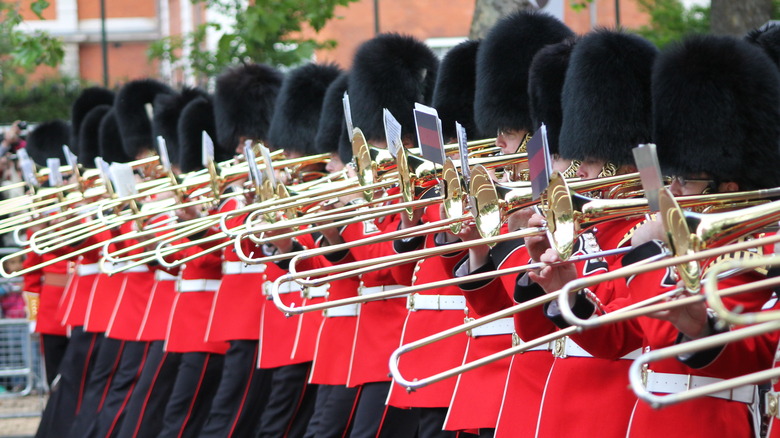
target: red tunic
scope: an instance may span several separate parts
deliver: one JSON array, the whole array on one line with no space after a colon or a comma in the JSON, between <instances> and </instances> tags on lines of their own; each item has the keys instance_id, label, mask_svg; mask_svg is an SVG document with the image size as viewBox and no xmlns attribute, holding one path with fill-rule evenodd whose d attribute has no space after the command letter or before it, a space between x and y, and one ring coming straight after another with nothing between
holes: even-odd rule
<instances>
[{"instance_id":1,"label":"red tunic","mask_svg":"<svg viewBox=\"0 0 780 438\"><path fill-rule=\"evenodd\" d=\"M100 257L100 249L94 249L83 254L76 260L76 264L74 278L66 291L63 302L63 306L58 310L58 315L63 324L73 327L84 325L88 306L94 283L98 275L98 264ZM70 250L91 246L110 238L110 232L105 232L87 238L77 248L70 248Z\"/></svg>"},{"instance_id":2,"label":"red tunic","mask_svg":"<svg viewBox=\"0 0 780 438\"><path fill-rule=\"evenodd\" d=\"M266 279L264 272L258 272L230 274L223 272L222 282L219 289L215 294L210 316L207 337L208 341L249 340L258 340L264 299L262 286ZM223 251L223 258L225 263L242 263L236 253L235 247L231 244ZM254 243L245 238L242 243L245 254L250 254L252 250L259 252ZM244 222L246 215L242 215L230 219L226 224L230 227L236 227ZM252 270L264 270L268 268L264 265L250 265Z\"/></svg>"},{"instance_id":3,"label":"red tunic","mask_svg":"<svg viewBox=\"0 0 780 438\"><path fill-rule=\"evenodd\" d=\"M461 324L466 310L465 300L459 287L449 286L419 292L425 296L437 296L441 295L456 296L464 302L459 309L436 310L426 309L409 310L405 322L401 344L406 344ZM402 356L398 367L405 376L427 376L456 367L462 363L466 348L467 336L454 336L436 344L415 350ZM403 408L416 407L448 407L458 380L454 377L410 392L397 384L392 385L388 401L389 405ZM452 254L424 259L417 262L412 279L412 285L423 284L452 278L452 271L456 263L463 255L462 251ZM440 220L439 205L434 205L426 208L422 219L424 223L434 222ZM436 246L434 234L429 234L424 241L423 248L432 248Z\"/></svg>"},{"instance_id":4,"label":"red tunic","mask_svg":"<svg viewBox=\"0 0 780 438\"><path fill-rule=\"evenodd\" d=\"M405 297L365 302L360 308L351 359L350 371L347 385L351 387L370 382L384 382L390 380L388 363L390 355L399 345L407 311ZM397 229L400 220L398 215L386 216L382 222L366 221L348 225L340 232L345 242L352 242L384 232ZM362 286L366 288L401 284L410 285L412 264L407 264L409 272L405 279L398 270L396 276L388 269L375 271L361 275ZM390 242L353 247L347 256L338 262L347 262L355 260L369 260L395 253Z\"/></svg>"},{"instance_id":5,"label":"red tunic","mask_svg":"<svg viewBox=\"0 0 780 438\"><path fill-rule=\"evenodd\" d=\"M61 261L24 275L23 286L24 291L39 294L38 308L35 331L39 333L63 336L67 334L67 329L56 316L58 306L65 290L65 286L53 280L54 278L61 279L68 275L68 261ZM54 258L53 254L40 255L30 252L25 259L23 266L27 268ZM49 275L50 279L46 280Z\"/></svg>"},{"instance_id":6,"label":"red tunic","mask_svg":"<svg viewBox=\"0 0 780 438\"><path fill-rule=\"evenodd\" d=\"M165 339L171 310L177 293L175 289L177 275L175 276L165 271L159 270L154 271L155 279L152 285L148 302L144 312L137 336L137 340L142 341L159 341Z\"/></svg>"},{"instance_id":7,"label":"red tunic","mask_svg":"<svg viewBox=\"0 0 780 438\"><path fill-rule=\"evenodd\" d=\"M206 332L212 303L215 291L219 288L184 291L182 287L187 282L192 280L196 282L218 282L222 276L222 261L219 252L211 252L201 255L183 265L180 271L180 278L169 321L166 337L165 350L169 352L198 352L224 354L229 346L226 342L210 342L206 340ZM183 250L172 256L171 260L183 258L200 252L207 248L193 247ZM233 199L228 199L219 206L218 212L227 212L237 207L237 201ZM217 228L211 228L208 233L218 232Z\"/></svg>"},{"instance_id":8,"label":"red tunic","mask_svg":"<svg viewBox=\"0 0 780 438\"><path fill-rule=\"evenodd\" d=\"M142 265L124 272L127 280L124 284L112 313L106 332L107 337L123 340L136 340L141 326L154 284L155 271L146 265ZM167 220L172 216L168 213L163 213L150 218L147 223L151 225ZM122 232L129 232L135 229L135 222L129 222L123 227ZM138 241L134 239L122 241L124 247L135 245ZM131 254L142 253L142 249L134 250Z\"/></svg>"}]
</instances>

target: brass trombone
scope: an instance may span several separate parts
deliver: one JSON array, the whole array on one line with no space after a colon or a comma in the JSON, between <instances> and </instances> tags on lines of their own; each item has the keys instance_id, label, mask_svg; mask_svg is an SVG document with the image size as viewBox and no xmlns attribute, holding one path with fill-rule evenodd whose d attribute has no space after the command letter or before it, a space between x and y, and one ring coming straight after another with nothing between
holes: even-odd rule
<instances>
[{"instance_id":1,"label":"brass trombone","mask_svg":"<svg viewBox=\"0 0 780 438\"><path fill-rule=\"evenodd\" d=\"M401 355L454 335L466 332L493 321L512 316L517 313L534 308L558 298L565 290L561 290L549 293L524 303L518 304L481 318L401 346L391 356L389 366L394 379L410 391L457 375L470 370L529 350L583 330L580 326L572 326L520 344L469 363L423 378L406 379L398 368L398 361ZM666 268L677 265L715 257L725 254L780 242L780 235L774 235L745 242L741 242L665 259L657 260L667 254L632 265L620 268L610 272L598 275L600 281L609 281L649 271ZM702 295L694 295L685 298L644 307L643 314L660 311L705 300ZM636 317L632 312L636 309L634 305L613 312L600 318L610 317L609 322L616 322ZM510 270L499 273L494 272L469 276L469 280L474 280L509 274ZM768 287L778 280L776 278L759 282L752 287ZM738 287L727 292L733 294L745 292L748 288Z\"/></svg>"}]
</instances>

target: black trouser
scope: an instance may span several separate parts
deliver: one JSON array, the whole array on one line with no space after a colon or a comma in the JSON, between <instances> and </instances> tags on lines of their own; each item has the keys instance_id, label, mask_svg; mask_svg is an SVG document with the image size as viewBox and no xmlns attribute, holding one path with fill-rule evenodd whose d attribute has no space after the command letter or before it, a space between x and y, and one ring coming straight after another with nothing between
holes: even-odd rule
<instances>
[{"instance_id":1,"label":"black trouser","mask_svg":"<svg viewBox=\"0 0 780 438\"><path fill-rule=\"evenodd\" d=\"M147 437L155 437L161 430L165 408L175 383L181 357L181 353L167 353L163 351L164 341L155 341L150 344L148 353L139 379L131 395L125 410L124 418L118 432L117 436L124 438Z\"/></svg>"},{"instance_id":2,"label":"black trouser","mask_svg":"<svg viewBox=\"0 0 780 438\"><path fill-rule=\"evenodd\" d=\"M273 369L273 374L271 388L271 394L261 419L258 437L263 438L290 437L294 438L303 436L313 412L316 395L316 385L311 385L307 383L311 362L284 366Z\"/></svg>"},{"instance_id":3,"label":"black trouser","mask_svg":"<svg viewBox=\"0 0 780 438\"><path fill-rule=\"evenodd\" d=\"M448 408L414 408L419 411L419 425L418 434L419 438L454 438L458 436L457 432L443 430L444 423L447 415Z\"/></svg>"},{"instance_id":4,"label":"black trouser","mask_svg":"<svg viewBox=\"0 0 780 438\"><path fill-rule=\"evenodd\" d=\"M316 400L313 414L306 431L305 438L338 438L347 436L357 404L358 388L348 388L342 385L318 385Z\"/></svg>"},{"instance_id":5,"label":"black trouser","mask_svg":"<svg viewBox=\"0 0 780 438\"><path fill-rule=\"evenodd\" d=\"M224 355L218 354L194 352L182 353L178 371L172 392L166 405L163 421L163 427L158 437L161 438L194 437L198 436L210 410L212 400L219 385Z\"/></svg>"},{"instance_id":6,"label":"black trouser","mask_svg":"<svg viewBox=\"0 0 780 438\"><path fill-rule=\"evenodd\" d=\"M375 382L362 385L350 438L396 437L415 437L418 428L419 416L418 411L393 407L385 405L391 382Z\"/></svg>"},{"instance_id":7,"label":"black trouser","mask_svg":"<svg viewBox=\"0 0 780 438\"><path fill-rule=\"evenodd\" d=\"M95 363L88 377L86 388L79 412L72 424L68 437L74 438L91 437L91 428L97 417L117 369L124 345L124 341L107 338L100 334L103 339L100 341L101 345L96 358Z\"/></svg>"},{"instance_id":8,"label":"black trouser","mask_svg":"<svg viewBox=\"0 0 780 438\"><path fill-rule=\"evenodd\" d=\"M58 375L52 389L49 400L41 418L36 437L62 437L65 431L69 431L75 417L79 411L83 396L86 379L90 372L100 345L102 337L95 333L86 333L81 326L72 329L69 343L62 361Z\"/></svg>"},{"instance_id":9,"label":"black trouser","mask_svg":"<svg viewBox=\"0 0 780 438\"><path fill-rule=\"evenodd\" d=\"M69 342L69 337L62 335L54 335L41 333L39 338L40 340L40 349L44 362L47 384L51 387L52 383L58 372Z\"/></svg>"},{"instance_id":10,"label":"black trouser","mask_svg":"<svg viewBox=\"0 0 780 438\"><path fill-rule=\"evenodd\" d=\"M213 400L208 418L200 434L200 438L237 437L247 437L255 434L270 393L272 370L268 369L257 369L257 361L259 345L258 340L236 340L230 342L230 347L225 355L222 375L217 392Z\"/></svg>"},{"instance_id":11,"label":"black trouser","mask_svg":"<svg viewBox=\"0 0 780 438\"><path fill-rule=\"evenodd\" d=\"M141 374L149 349L150 343L146 342L126 341L120 360L119 365L112 380L107 394L98 413L97 417L90 430L92 436L99 438L114 436L118 431L119 424L124 417L124 411Z\"/></svg>"}]
</instances>

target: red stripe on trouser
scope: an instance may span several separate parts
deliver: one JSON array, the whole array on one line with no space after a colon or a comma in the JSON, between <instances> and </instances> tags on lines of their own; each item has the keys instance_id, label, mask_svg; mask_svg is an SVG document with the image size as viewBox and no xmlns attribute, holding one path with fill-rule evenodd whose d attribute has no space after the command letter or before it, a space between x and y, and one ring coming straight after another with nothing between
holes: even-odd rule
<instances>
[{"instance_id":1,"label":"red stripe on trouser","mask_svg":"<svg viewBox=\"0 0 780 438\"><path fill-rule=\"evenodd\" d=\"M164 352L151 383L140 412L137 423L132 435L134 438L137 437L140 427L143 421L148 403L160 373L163 366L168 355L168 353Z\"/></svg>"},{"instance_id":2,"label":"red stripe on trouser","mask_svg":"<svg viewBox=\"0 0 780 438\"><path fill-rule=\"evenodd\" d=\"M303 400L306 393L306 389L308 388L308 380L304 384L299 398L293 413L287 426L284 436L288 436L295 420L297 416L302 405ZM309 373L307 370L307 376Z\"/></svg>"},{"instance_id":3,"label":"red stripe on trouser","mask_svg":"<svg viewBox=\"0 0 780 438\"><path fill-rule=\"evenodd\" d=\"M385 421L387 417L388 413L389 405L386 404L385 406L379 426L377 430L376 438L379 438Z\"/></svg>"},{"instance_id":4,"label":"red stripe on trouser","mask_svg":"<svg viewBox=\"0 0 780 438\"><path fill-rule=\"evenodd\" d=\"M106 436L111 437L113 434L113 432L116 427L119 420L128 402L139 379L141 374L148 355L148 351L150 347L150 343L147 343L143 353L143 358L138 368L134 381L131 385L124 399L122 404L113 420L109 429Z\"/></svg>"},{"instance_id":5,"label":"red stripe on trouser","mask_svg":"<svg viewBox=\"0 0 780 438\"><path fill-rule=\"evenodd\" d=\"M239 419L244 408L245 404L254 376L255 364L257 363L259 346L259 343L255 343L255 350L251 364L250 375L243 394L242 399L237 411L236 415L232 424L229 432L228 437L232 436L238 423Z\"/></svg>"},{"instance_id":6,"label":"red stripe on trouser","mask_svg":"<svg viewBox=\"0 0 780 438\"><path fill-rule=\"evenodd\" d=\"M358 404L363 387L361 384L358 388L350 413L349 417L342 435L342 438L346 438L348 436L348 432L353 421L355 416Z\"/></svg>"},{"instance_id":7,"label":"red stripe on trouser","mask_svg":"<svg viewBox=\"0 0 780 438\"><path fill-rule=\"evenodd\" d=\"M106 383L104 387L104 390L99 403L97 411L100 412L103 406L111 385L116 372L119 366L121 357L125 346L125 341L121 341L120 346L110 373Z\"/></svg>"},{"instance_id":8,"label":"red stripe on trouser","mask_svg":"<svg viewBox=\"0 0 780 438\"><path fill-rule=\"evenodd\" d=\"M200 391L203 383L208 365L212 357L212 353L206 353L206 358L203 364L202 370L193 396L186 415L182 422L180 430L177 436L179 438L181 438L183 434L187 424L190 418Z\"/></svg>"},{"instance_id":9,"label":"red stripe on trouser","mask_svg":"<svg viewBox=\"0 0 780 438\"><path fill-rule=\"evenodd\" d=\"M86 384L87 375L90 359L93 353L94 348L97 336L97 334L89 334L93 337L90 342L90 346L87 353L83 367L76 409L77 414L80 410L81 404Z\"/></svg>"}]
</instances>

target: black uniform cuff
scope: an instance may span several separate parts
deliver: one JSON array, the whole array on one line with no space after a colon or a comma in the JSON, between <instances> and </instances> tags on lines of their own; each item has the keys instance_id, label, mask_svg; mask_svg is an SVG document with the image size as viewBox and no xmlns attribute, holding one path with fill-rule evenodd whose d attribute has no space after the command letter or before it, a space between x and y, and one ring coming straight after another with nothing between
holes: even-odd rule
<instances>
[{"instance_id":1,"label":"black uniform cuff","mask_svg":"<svg viewBox=\"0 0 780 438\"><path fill-rule=\"evenodd\" d=\"M275 263L278 267L286 271L289 271L290 258L277 261ZM304 248L297 240L293 239L291 252L296 252L305 250Z\"/></svg>"},{"instance_id":2,"label":"black uniform cuff","mask_svg":"<svg viewBox=\"0 0 780 438\"><path fill-rule=\"evenodd\" d=\"M703 368L711 364L721 353L726 345L721 345L709 349L681 355L676 356L678 360L690 368L698 369ZM720 327L717 323L717 318L712 314L708 314L707 322L709 329L708 336L714 335L728 331L728 327ZM690 339L682 333L679 333L674 344L678 344L690 341Z\"/></svg>"},{"instance_id":3,"label":"black uniform cuff","mask_svg":"<svg viewBox=\"0 0 780 438\"><path fill-rule=\"evenodd\" d=\"M466 275L477 274L495 271L495 267L490 259L483 265L471 272L468 272L469 257L467 256L457 263L453 269L453 277L462 277ZM485 286L491 282L493 278L478 280L462 283L458 286L465 291L470 291L477 290Z\"/></svg>"},{"instance_id":4,"label":"black uniform cuff","mask_svg":"<svg viewBox=\"0 0 780 438\"><path fill-rule=\"evenodd\" d=\"M545 293L544 289L539 285L531 280L527 272L517 278L517 280L515 284L514 297L515 302L522 303L543 296Z\"/></svg>"},{"instance_id":5,"label":"black uniform cuff","mask_svg":"<svg viewBox=\"0 0 780 438\"><path fill-rule=\"evenodd\" d=\"M661 241L655 240L651 240L636 247L624 255L621 262L624 267L660 254L664 251L664 245Z\"/></svg>"},{"instance_id":6,"label":"black uniform cuff","mask_svg":"<svg viewBox=\"0 0 780 438\"><path fill-rule=\"evenodd\" d=\"M574 295L572 306L572 311L577 318L586 319L592 317L596 310L596 306L588 297L586 290L580 290ZM552 322L561 329L569 327L571 325L562 316L557 299L548 303L544 307L546 317Z\"/></svg>"}]
</instances>

